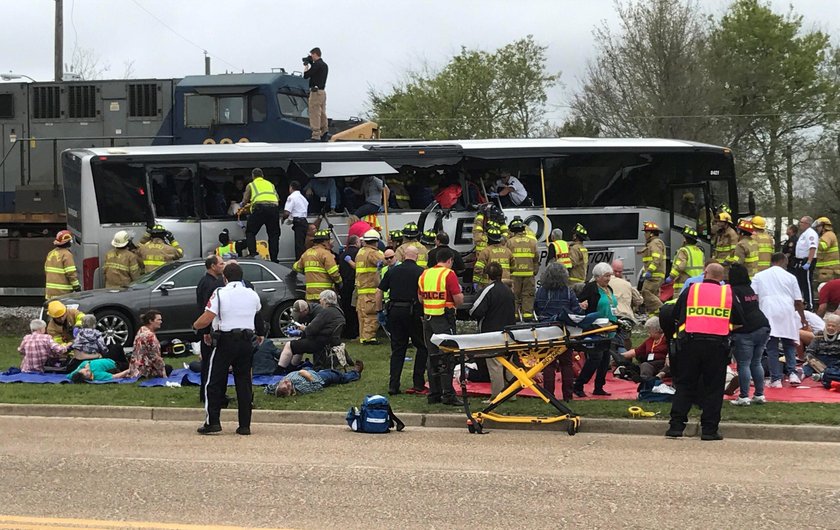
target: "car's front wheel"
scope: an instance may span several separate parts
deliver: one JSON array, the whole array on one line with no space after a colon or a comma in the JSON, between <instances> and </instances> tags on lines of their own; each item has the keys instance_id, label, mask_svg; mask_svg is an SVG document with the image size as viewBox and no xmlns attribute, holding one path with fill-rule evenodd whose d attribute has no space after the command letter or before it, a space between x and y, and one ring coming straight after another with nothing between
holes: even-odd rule
<instances>
[{"instance_id":1,"label":"car's front wheel","mask_svg":"<svg viewBox=\"0 0 840 530\"><path fill-rule=\"evenodd\" d=\"M95 314L97 321L97 329L102 332L105 343L109 346L116 344L129 347L134 337L134 327L131 321L122 312L115 310L103 310Z\"/></svg>"},{"instance_id":2,"label":"car's front wheel","mask_svg":"<svg viewBox=\"0 0 840 530\"><path fill-rule=\"evenodd\" d=\"M279 304L273 313L271 324L272 337L284 337L288 336L283 332L292 322L292 307L295 301L286 301Z\"/></svg>"}]
</instances>

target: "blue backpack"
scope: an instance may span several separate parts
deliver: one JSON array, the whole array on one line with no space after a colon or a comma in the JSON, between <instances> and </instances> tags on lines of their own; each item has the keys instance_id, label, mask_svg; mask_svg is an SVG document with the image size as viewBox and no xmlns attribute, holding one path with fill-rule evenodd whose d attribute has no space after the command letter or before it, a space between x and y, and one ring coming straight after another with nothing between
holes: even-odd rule
<instances>
[{"instance_id":1,"label":"blue backpack","mask_svg":"<svg viewBox=\"0 0 840 530\"><path fill-rule=\"evenodd\" d=\"M406 425L394 414L391 408L387 397L380 395L367 395L364 399L360 408L351 407L347 413L346 420L351 429L356 432L373 433L389 433L391 428L395 427L397 431L402 431Z\"/></svg>"}]
</instances>

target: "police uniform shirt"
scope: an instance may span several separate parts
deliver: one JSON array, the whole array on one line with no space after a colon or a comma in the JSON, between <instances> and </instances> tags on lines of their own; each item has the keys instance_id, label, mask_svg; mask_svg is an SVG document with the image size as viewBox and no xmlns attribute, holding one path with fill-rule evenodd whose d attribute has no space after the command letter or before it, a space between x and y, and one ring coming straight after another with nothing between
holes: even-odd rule
<instances>
[{"instance_id":1,"label":"police uniform shirt","mask_svg":"<svg viewBox=\"0 0 840 530\"><path fill-rule=\"evenodd\" d=\"M309 203L307 199L301 194L299 190L294 190L288 197L285 203L284 210L289 212L291 218L305 218L308 212Z\"/></svg>"},{"instance_id":2,"label":"police uniform shirt","mask_svg":"<svg viewBox=\"0 0 840 530\"><path fill-rule=\"evenodd\" d=\"M255 315L261 308L261 303L258 294L245 286L242 281L230 282L230 283L214 292L207 304L207 310L216 315L213 325L214 329L221 331L231 331L235 329L243 329L254 330L255 324Z\"/></svg>"},{"instance_id":3,"label":"police uniform shirt","mask_svg":"<svg viewBox=\"0 0 840 530\"><path fill-rule=\"evenodd\" d=\"M517 205L521 204L527 197L527 192L523 184L515 177L511 176L506 184L504 179L497 179L495 186L497 190L507 187L511 187L512 191L508 195L513 203Z\"/></svg>"},{"instance_id":4,"label":"police uniform shirt","mask_svg":"<svg viewBox=\"0 0 840 530\"><path fill-rule=\"evenodd\" d=\"M379 289L384 292L390 291L390 300L394 302L415 302L417 299L417 287L419 279L424 270L413 260L407 260L397 265L389 268L379 284Z\"/></svg>"},{"instance_id":5,"label":"police uniform shirt","mask_svg":"<svg viewBox=\"0 0 840 530\"><path fill-rule=\"evenodd\" d=\"M812 228L808 228L800 235L797 241L795 249L795 257L798 259L807 259L809 255L809 250L812 248L816 249L818 246L819 238L816 232Z\"/></svg>"}]
</instances>

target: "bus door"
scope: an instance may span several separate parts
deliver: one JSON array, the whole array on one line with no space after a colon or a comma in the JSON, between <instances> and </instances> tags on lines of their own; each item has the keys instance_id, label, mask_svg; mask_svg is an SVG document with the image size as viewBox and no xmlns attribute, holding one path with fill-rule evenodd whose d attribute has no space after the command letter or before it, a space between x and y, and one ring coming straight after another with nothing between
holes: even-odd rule
<instances>
[{"instance_id":1,"label":"bus door","mask_svg":"<svg viewBox=\"0 0 840 530\"><path fill-rule=\"evenodd\" d=\"M671 198L668 233L670 242L669 263L675 252L685 243L681 232L685 226L690 226L696 229L698 234L698 245L703 251L706 258L711 257L711 233L714 209L717 205L713 204L709 182L674 185L670 186L670 194Z\"/></svg>"},{"instance_id":2,"label":"bus door","mask_svg":"<svg viewBox=\"0 0 840 530\"><path fill-rule=\"evenodd\" d=\"M202 255L200 224L197 207L199 190L196 164L153 164L146 164L146 175L151 202L156 223L161 224L172 233L183 249L185 258L196 258Z\"/></svg>"}]
</instances>

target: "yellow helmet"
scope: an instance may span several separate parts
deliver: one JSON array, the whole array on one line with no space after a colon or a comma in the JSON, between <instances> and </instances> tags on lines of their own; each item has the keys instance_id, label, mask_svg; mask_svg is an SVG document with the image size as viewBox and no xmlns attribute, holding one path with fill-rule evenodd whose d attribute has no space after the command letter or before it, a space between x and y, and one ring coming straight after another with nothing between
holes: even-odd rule
<instances>
[{"instance_id":1,"label":"yellow helmet","mask_svg":"<svg viewBox=\"0 0 840 530\"><path fill-rule=\"evenodd\" d=\"M66 307L61 301L54 300L49 303L47 309L47 314L52 318L59 318L63 317L66 313Z\"/></svg>"},{"instance_id":2,"label":"yellow helmet","mask_svg":"<svg viewBox=\"0 0 840 530\"><path fill-rule=\"evenodd\" d=\"M730 214L724 211L720 211L716 216L716 221L726 222L727 223L732 224L732 218Z\"/></svg>"},{"instance_id":3,"label":"yellow helmet","mask_svg":"<svg viewBox=\"0 0 840 530\"><path fill-rule=\"evenodd\" d=\"M824 226L831 227L832 225L831 220L825 216L821 217L820 217L815 220L815 224L823 225Z\"/></svg>"},{"instance_id":4,"label":"yellow helmet","mask_svg":"<svg viewBox=\"0 0 840 530\"><path fill-rule=\"evenodd\" d=\"M759 215L752 216L752 224L754 228L758 230L762 230L766 229L766 222L765 218Z\"/></svg>"}]
</instances>

